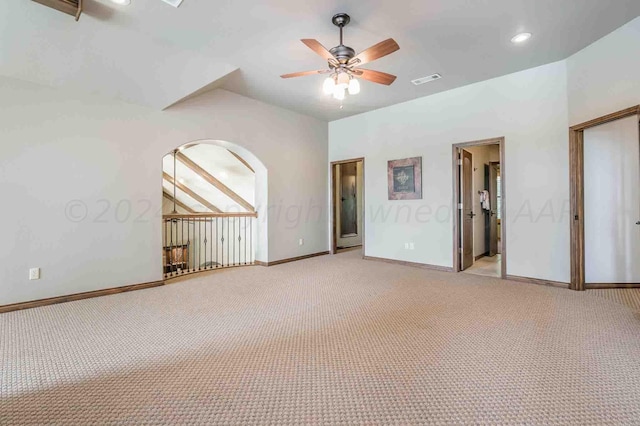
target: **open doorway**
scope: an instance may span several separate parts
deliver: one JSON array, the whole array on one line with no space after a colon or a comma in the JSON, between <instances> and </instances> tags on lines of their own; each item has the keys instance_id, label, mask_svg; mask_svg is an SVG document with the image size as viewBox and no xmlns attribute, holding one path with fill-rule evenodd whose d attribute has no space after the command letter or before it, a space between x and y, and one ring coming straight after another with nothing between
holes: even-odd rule
<instances>
[{"instance_id":1,"label":"open doorway","mask_svg":"<svg viewBox=\"0 0 640 426\"><path fill-rule=\"evenodd\" d=\"M162 161L162 194L163 198L162 225L162 264L165 279L171 279L179 276L222 268L256 265L258 247L262 247L262 227L255 207L265 194L266 168L250 155L253 165L234 150L235 145L216 141L200 141L184 145L166 154Z\"/></svg>"},{"instance_id":2,"label":"open doorway","mask_svg":"<svg viewBox=\"0 0 640 426\"><path fill-rule=\"evenodd\" d=\"M505 209L504 196L504 138L489 139L453 145L454 174L454 199L456 210L454 221L454 271L506 279L506 250L504 213Z\"/></svg>"},{"instance_id":3,"label":"open doorway","mask_svg":"<svg viewBox=\"0 0 640 426\"><path fill-rule=\"evenodd\" d=\"M332 210L332 254L347 250L362 249L364 241L364 159L361 158L331 163Z\"/></svg>"}]
</instances>

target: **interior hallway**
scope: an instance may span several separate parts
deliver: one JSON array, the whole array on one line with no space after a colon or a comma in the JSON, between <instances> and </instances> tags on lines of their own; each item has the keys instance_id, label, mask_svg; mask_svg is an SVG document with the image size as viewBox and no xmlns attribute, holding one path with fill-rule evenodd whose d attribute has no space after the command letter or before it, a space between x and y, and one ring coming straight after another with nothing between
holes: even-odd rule
<instances>
[{"instance_id":1,"label":"interior hallway","mask_svg":"<svg viewBox=\"0 0 640 426\"><path fill-rule=\"evenodd\" d=\"M498 254L492 257L486 256L476 260L472 266L464 271L466 273L477 275L497 278L501 277L501 256L502 255Z\"/></svg>"},{"instance_id":2,"label":"interior hallway","mask_svg":"<svg viewBox=\"0 0 640 426\"><path fill-rule=\"evenodd\" d=\"M361 259L358 250L268 268L252 267L220 271L194 277L174 285L0 315L0 424L70 424L139 423L272 424L346 423L407 424L426 423L631 424L640 418L640 323L638 313L621 304L583 292L504 281L488 277L433 271Z\"/></svg>"}]
</instances>

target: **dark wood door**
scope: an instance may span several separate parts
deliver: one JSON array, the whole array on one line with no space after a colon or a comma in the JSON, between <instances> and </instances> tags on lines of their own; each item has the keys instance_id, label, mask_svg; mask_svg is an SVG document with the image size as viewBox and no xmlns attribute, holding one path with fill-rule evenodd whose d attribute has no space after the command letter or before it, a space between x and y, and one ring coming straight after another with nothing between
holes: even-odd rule
<instances>
[{"instance_id":1,"label":"dark wood door","mask_svg":"<svg viewBox=\"0 0 640 426\"><path fill-rule=\"evenodd\" d=\"M461 187L460 189L462 209L458 209L462 215L460 220L461 224L461 269L465 270L472 266L474 262L473 239L473 222L475 215L473 209L473 168L472 155L469 151L462 150L461 158L462 162L461 169Z\"/></svg>"},{"instance_id":2,"label":"dark wood door","mask_svg":"<svg viewBox=\"0 0 640 426\"><path fill-rule=\"evenodd\" d=\"M489 184L490 206L490 210L489 215L490 215L489 238L489 255L492 257L498 254L498 187L499 163L490 163L489 172Z\"/></svg>"}]
</instances>

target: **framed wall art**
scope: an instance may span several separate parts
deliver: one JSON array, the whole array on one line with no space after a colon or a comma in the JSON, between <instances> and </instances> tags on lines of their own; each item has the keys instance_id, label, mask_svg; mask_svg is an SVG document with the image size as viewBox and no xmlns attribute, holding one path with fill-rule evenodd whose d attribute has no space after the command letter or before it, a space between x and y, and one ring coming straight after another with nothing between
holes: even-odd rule
<instances>
[{"instance_id":1,"label":"framed wall art","mask_svg":"<svg viewBox=\"0 0 640 426\"><path fill-rule=\"evenodd\" d=\"M415 157L398 160L393 160L388 162L388 200L411 200L422 199L422 157Z\"/></svg>"}]
</instances>

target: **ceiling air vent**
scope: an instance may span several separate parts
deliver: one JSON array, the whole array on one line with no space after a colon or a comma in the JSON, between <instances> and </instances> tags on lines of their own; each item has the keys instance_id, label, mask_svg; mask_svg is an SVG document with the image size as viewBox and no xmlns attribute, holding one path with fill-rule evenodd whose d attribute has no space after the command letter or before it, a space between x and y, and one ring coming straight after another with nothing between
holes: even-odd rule
<instances>
[{"instance_id":1,"label":"ceiling air vent","mask_svg":"<svg viewBox=\"0 0 640 426\"><path fill-rule=\"evenodd\" d=\"M31 0L33 1L54 9L64 13L75 17L76 21L78 21L82 12L83 6L83 0Z\"/></svg>"},{"instance_id":2,"label":"ceiling air vent","mask_svg":"<svg viewBox=\"0 0 640 426\"><path fill-rule=\"evenodd\" d=\"M161 0L168 4L176 8L180 6L183 1L184 0Z\"/></svg>"},{"instance_id":3,"label":"ceiling air vent","mask_svg":"<svg viewBox=\"0 0 640 426\"><path fill-rule=\"evenodd\" d=\"M425 77L419 78L411 81L411 83L417 86L420 85L437 80L441 79L443 77L439 74L438 73Z\"/></svg>"}]
</instances>

